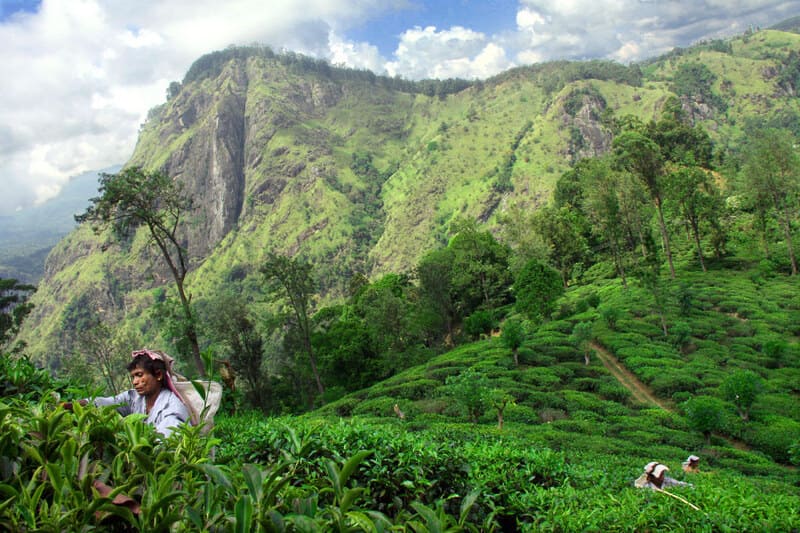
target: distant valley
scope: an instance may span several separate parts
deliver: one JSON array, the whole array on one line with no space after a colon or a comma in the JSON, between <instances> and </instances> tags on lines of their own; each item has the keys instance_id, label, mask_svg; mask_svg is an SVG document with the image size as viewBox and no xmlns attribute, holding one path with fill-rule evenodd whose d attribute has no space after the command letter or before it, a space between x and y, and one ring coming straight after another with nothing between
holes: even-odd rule
<instances>
[{"instance_id":1,"label":"distant valley","mask_svg":"<svg viewBox=\"0 0 800 533\"><path fill-rule=\"evenodd\" d=\"M58 196L41 205L29 208L9 216L0 216L0 277L16 279L25 283L37 283L43 276L46 257L54 245L75 228L74 215L84 210L89 204L89 199L97 195L98 176L99 172L115 172L121 167L115 166L107 169L90 171L74 177L66 184Z\"/></svg>"}]
</instances>

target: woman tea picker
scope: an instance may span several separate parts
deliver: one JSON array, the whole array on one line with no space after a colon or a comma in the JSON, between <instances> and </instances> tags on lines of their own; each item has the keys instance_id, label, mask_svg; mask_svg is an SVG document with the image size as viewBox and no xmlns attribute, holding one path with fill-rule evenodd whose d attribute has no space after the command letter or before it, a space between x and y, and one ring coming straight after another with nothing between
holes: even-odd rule
<instances>
[{"instance_id":1,"label":"woman tea picker","mask_svg":"<svg viewBox=\"0 0 800 533\"><path fill-rule=\"evenodd\" d=\"M663 489L672 486L690 486L692 484L680 481L666 475L669 468L660 463L654 461L647 464L644 468L644 472L633 484L638 488Z\"/></svg>"},{"instance_id":2,"label":"woman tea picker","mask_svg":"<svg viewBox=\"0 0 800 533\"><path fill-rule=\"evenodd\" d=\"M95 398L92 403L96 406L116 406L119 413L123 416L134 414L143 414L147 416L145 422L154 426L155 430L165 437L169 436L176 426L189 420L189 412L179 396L171 378L172 358L162 352L144 349L132 352L132 359L127 367L134 387L115 396ZM134 515L139 515L141 508L139 501L125 494L119 493L112 500L112 504L128 507ZM111 497L114 488L96 478L92 485L101 497ZM72 405L69 401L62 406L71 411ZM90 401L82 398L79 403L84 406Z\"/></svg>"},{"instance_id":3,"label":"woman tea picker","mask_svg":"<svg viewBox=\"0 0 800 533\"><path fill-rule=\"evenodd\" d=\"M134 414L147 414L146 422L154 426L155 430L165 437L169 436L176 426L189 420L189 411L182 401L171 379L172 358L163 352L144 349L132 352L132 360L127 366L134 388L111 397L100 397L93 400L94 406L117 406L117 411L123 416ZM88 400L79 400L83 406ZM65 408L71 408L71 404L65 404Z\"/></svg>"}]
</instances>

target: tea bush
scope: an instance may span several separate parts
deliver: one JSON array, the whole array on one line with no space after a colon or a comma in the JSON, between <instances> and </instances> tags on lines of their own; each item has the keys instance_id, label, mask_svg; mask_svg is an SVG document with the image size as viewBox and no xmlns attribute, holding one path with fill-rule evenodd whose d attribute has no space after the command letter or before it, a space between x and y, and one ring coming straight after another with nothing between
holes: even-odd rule
<instances>
[{"instance_id":1,"label":"tea bush","mask_svg":"<svg viewBox=\"0 0 800 533\"><path fill-rule=\"evenodd\" d=\"M783 463L788 463L790 458L789 451L792 445L800 439L800 422L784 417L774 415L767 417L763 422L754 421L746 425L740 437L744 441L756 448L765 452L774 460Z\"/></svg>"}]
</instances>

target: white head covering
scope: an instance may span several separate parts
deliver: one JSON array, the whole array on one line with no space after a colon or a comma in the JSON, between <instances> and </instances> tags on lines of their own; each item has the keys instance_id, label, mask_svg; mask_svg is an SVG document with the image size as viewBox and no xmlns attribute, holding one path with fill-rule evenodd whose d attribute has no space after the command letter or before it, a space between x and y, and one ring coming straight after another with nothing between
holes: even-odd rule
<instances>
[{"instance_id":1,"label":"white head covering","mask_svg":"<svg viewBox=\"0 0 800 533\"><path fill-rule=\"evenodd\" d=\"M662 473L669 470L669 468L662 464L654 461L647 464L644 468L645 474L651 474L656 477L660 477Z\"/></svg>"},{"instance_id":2,"label":"white head covering","mask_svg":"<svg viewBox=\"0 0 800 533\"><path fill-rule=\"evenodd\" d=\"M670 469L669 468L662 464L657 464L654 468L652 472L655 477L657 478L661 476L663 472L667 471Z\"/></svg>"}]
</instances>

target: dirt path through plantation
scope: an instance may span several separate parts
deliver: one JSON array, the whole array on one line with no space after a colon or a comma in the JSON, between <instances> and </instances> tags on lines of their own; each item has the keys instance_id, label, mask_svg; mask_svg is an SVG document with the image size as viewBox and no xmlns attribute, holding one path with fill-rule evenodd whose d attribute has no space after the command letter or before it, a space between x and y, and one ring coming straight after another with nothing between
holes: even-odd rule
<instances>
[{"instance_id":1,"label":"dirt path through plantation","mask_svg":"<svg viewBox=\"0 0 800 533\"><path fill-rule=\"evenodd\" d=\"M669 411L673 411L667 405L656 397L644 383L643 383L617 360L615 356L598 344L592 342L591 346L603 364L614 377L627 389L631 392L634 399L641 403L652 404L660 408Z\"/></svg>"},{"instance_id":2,"label":"dirt path through plantation","mask_svg":"<svg viewBox=\"0 0 800 533\"><path fill-rule=\"evenodd\" d=\"M655 396L649 388L643 383L621 363L618 360L614 355L598 344L593 342L591 345L599 359L608 370L619 382L622 385L631 392L634 399L641 403L654 405L662 409L674 413L674 409ZM741 450L749 450L752 448L748 444L728 436L717 435L734 447Z\"/></svg>"}]
</instances>

